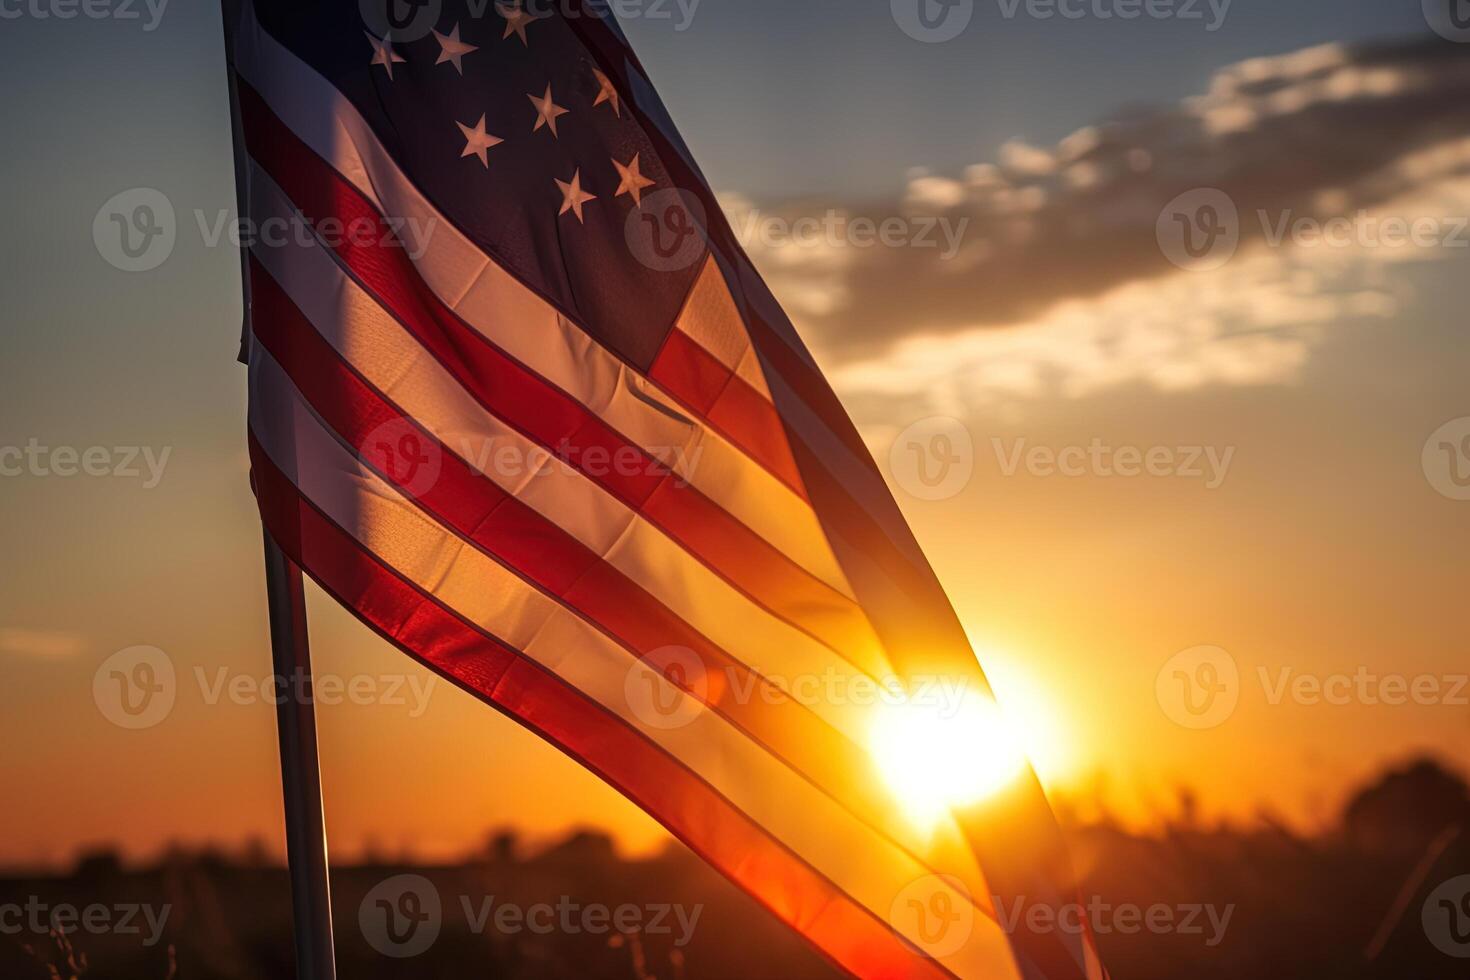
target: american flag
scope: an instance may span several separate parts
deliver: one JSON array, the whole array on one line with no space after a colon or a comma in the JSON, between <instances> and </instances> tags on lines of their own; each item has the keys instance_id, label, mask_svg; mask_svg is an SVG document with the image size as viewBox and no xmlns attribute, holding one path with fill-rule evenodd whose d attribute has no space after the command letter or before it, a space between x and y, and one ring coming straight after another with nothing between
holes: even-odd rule
<instances>
[{"instance_id":1,"label":"american flag","mask_svg":"<svg viewBox=\"0 0 1470 980\"><path fill-rule=\"evenodd\" d=\"M255 488L267 530L322 588L399 649L534 731L622 792L846 971L862 977L1102 977L1085 929L1021 929L1005 913L1070 902L1068 863L1041 790L1028 769L987 798L920 824L874 760L875 715L892 705L830 691L908 692L919 677L953 677L990 696L962 629L854 426L740 245L616 21L594 0L533 5L482 0L226 0L242 204L256 231L245 258L250 447ZM914 750L950 759L992 750L985 744L923 744Z\"/></svg>"}]
</instances>

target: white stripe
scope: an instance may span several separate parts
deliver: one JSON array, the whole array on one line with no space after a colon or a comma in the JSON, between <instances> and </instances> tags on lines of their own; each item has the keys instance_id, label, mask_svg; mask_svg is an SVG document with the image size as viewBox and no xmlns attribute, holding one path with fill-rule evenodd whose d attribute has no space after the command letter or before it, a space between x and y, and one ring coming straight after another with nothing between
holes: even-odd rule
<instances>
[{"instance_id":1,"label":"white stripe","mask_svg":"<svg viewBox=\"0 0 1470 980\"><path fill-rule=\"evenodd\" d=\"M756 671L793 683L804 677L858 679L858 669L824 645L755 604L657 527L578 471L554 463L539 470L524 461L546 461L546 452L483 408L414 337L343 271L326 248L299 243L292 235L292 242L275 248L257 241L253 253L328 343L371 384L470 465L604 559L722 649ZM295 213L283 192L258 165L251 164L253 219L278 222ZM860 743L866 737L865 720L853 709L821 700L814 708L834 727ZM866 649L858 635L849 651L877 657L876 640Z\"/></svg>"},{"instance_id":2,"label":"white stripe","mask_svg":"<svg viewBox=\"0 0 1470 980\"><path fill-rule=\"evenodd\" d=\"M676 328L712 357L734 372L769 403L771 397L743 320L728 289L717 261L711 255L702 271L676 324Z\"/></svg>"},{"instance_id":3,"label":"white stripe","mask_svg":"<svg viewBox=\"0 0 1470 980\"><path fill-rule=\"evenodd\" d=\"M661 455L681 453L674 470L693 486L804 569L851 600L855 597L810 505L716 431L689 415L651 382L626 365L499 266L431 205L405 176L349 101L255 24L249 22L236 39L237 69L286 125L383 212L423 230L411 253L419 272L436 295L470 325L510 355L593 411L629 440Z\"/></svg>"},{"instance_id":4,"label":"white stripe","mask_svg":"<svg viewBox=\"0 0 1470 980\"><path fill-rule=\"evenodd\" d=\"M888 922L895 901L916 881L928 879L932 872L873 831L743 734L587 623L430 519L358 460L323 426L280 366L257 344L251 363L251 429L263 450L301 493L365 548L407 580L573 686L696 773L777 840L785 844L855 900ZM963 976L1018 977L1006 937L994 920L977 914L969 944L940 961ZM629 702L629 687L654 691L687 723L669 729L650 725ZM936 889L955 907L970 903L964 894L944 884ZM922 936L909 936L922 947Z\"/></svg>"}]
</instances>

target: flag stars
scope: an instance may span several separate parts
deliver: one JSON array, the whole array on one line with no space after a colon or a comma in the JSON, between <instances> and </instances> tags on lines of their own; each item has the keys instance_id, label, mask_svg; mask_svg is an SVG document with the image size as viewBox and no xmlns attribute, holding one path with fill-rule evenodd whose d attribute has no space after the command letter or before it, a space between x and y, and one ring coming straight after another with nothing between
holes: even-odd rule
<instances>
[{"instance_id":1,"label":"flag stars","mask_svg":"<svg viewBox=\"0 0 1470 980\"><path fill-rule=\"evenodd\" d=\"M615 197L619 197L627 193L632 197L637 207L641 208L641 198L643 190L656 185L656 181L647 178L642 175L640 165L640 154L635 154L630 163L625 165L613 159L612 163L619 173L620 181Z\"/></svg>"},{"instance_id":2,"label":"flag stars","mask_svg":"<svg viewBox=\"0 0 1470 980\"><path fill-rule=\"evenodd\" d=\"M450 34L445 35L435 30L433 34L441 46L441 51L435 63L436 65L451 63L461 76L464 71L462 61L465 56L479 50L477 46L462 42L460 38L460 26L456 24Z\"/></svg>"},{"instance_id":3,"label":"flag stars","mask_svg":"<svg viewBox=\"0 0 1470 980\"><path fill-rule=\"evenodd\" d=\"M616 116L621 117L621 102L620 95L613 82L605 73L597 69L592 69L599 84L600 90L594 103L594 107L609 103Z\"/></svg>"},{"instance_id":4,"label":"flag stars","mask_svg":"<svg viewBox=\"0 0 1470 980\"><path fill-rule=\"evenodd\" d=\"M533 133L549 126L551 133L559 138L558 129L558 119L570 111L556 104L553 99L552 86L548 85L544 96L527 95L537 110L537 119L533 128Z\"/></svg>"},{"instance_id":5,"label":"flag stars","mask_svg":"<svg viewBox=\"0 0 1470 980\"><path fill-rule=\"evenodd\" d=\"M394 70L392 65L405 63L406 59L394 52L390 39L379 39L369 32L365 32L374 49L374 53L370 66L383 66L387 72L389 79L392 81Z\"/></svg>"},{"instance_id":6,"label":"flag stars","mask_svg":"<svg viewBox=\"0 0 1470 980\"><path fill-rule=\"evenodd\" d=\"M505 141L486 132L486 115L482 114L477 124L473 127L456 122L466 141L466 145L460 157L476 156L487 170L488 168L488 149Z\"/></svg>"},{"instance_id":7,"label":"flag stars","mask_svg":"<svg viewBox=\"0 0 1470 980\"><path fill-rule=\"evenodd\" d=\"M507 23L502 40L509 39L513 34L519 37L525 47L530 47L526 31L529 24L538 19L525 11L519 2L513 3L497 3L497 10Z\"/></svg>"},{"instance_id":8,"label":"flag stars","mask_svg":"<svg viewBox=\"0 0 1470 980\"><path fill-rule=\"evenodd\" d=\"M562 192L563 198L559 216L566 215L569 211L574 213L579 223L585 224L583 208L586 203L597 199L597 196L586 191L582 188L580 169L578 169L570 182L563 181L559 179L555 181Z\"/></svg>"}]
</instances>

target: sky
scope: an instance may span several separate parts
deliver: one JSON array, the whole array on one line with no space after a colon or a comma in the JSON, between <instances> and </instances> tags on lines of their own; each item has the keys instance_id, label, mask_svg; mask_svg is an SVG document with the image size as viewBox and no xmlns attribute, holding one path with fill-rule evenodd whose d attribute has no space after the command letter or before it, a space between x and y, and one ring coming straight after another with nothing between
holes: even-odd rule
<instances>
[{"instance_id":1,"label":"sky","mask_svg":"<svg viewBox=\"0 0 1470 980\"><path fill-rule=\"evenodd\" d=\"M1426 750L1470 766L1462 592L1470 508L1454 476L1470 472L1470 352L1461 325L1470 256L1466 47L1434 35L1419 4L1244 0L1171 19L1037 16L1035 4L977 3L967 29L940 44L913 39L881 0L673 0L623 23L749 248L858 420L1057 804L1148 826L1174 812L1186 786L1213 817L1322 826L1349 791L1386 765ZM273 705L246 689L269 673L259 535L245 457L238 253L207 234L234 199L219 15L210 3L139 6L140 20L37 17L35 5L0 2L1 194L11 229L0 240L6 315L0 360L0 462L28 460L0 483L0 762L17 793L0 826L0 864L48 864L105 842L148 856L172 842L281 841ZM662 846L662 832L607 789L516 727L410 665L317 594L311 607L318 673L365 682L368 694L320 709L329 832L339 853L460 854L502 824L545 839L584 824L610 829L631 852ZM94 220L110 197L135 187L161 191L178 215L177 246L160 268L131 274L108 264L94 241ZM173 710L154 726L132 731L101 707L109 657L140 645L160 649L177 677ZM1234 708L1222 720L1189 712L1174 683L1224 670ZM1212 206L1235 210L1224 250L1192 257L1181 235ZM854 245L852 219L899 220L896 245ZM1310 222L1336 218L1342 245L1315 240ZM1131 450L1154 455L1156 474L1126 475ZM94 448L95 476L54 473ZM1394 219L1421 230L1423 241L1391 246ZM1395 704L1393 677L1432 694ZM937 487L922 477L945 459L955 463Z\"/></svg>"}]
</instances>

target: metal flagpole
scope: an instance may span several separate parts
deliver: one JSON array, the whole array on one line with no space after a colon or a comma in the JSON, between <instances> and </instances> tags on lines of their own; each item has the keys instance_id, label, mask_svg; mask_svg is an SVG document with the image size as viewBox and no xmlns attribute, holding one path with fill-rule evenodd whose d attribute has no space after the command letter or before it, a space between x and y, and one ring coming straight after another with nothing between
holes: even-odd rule
<instances>
[{"instance_id":1,"label":"metal flagpole","mask_svg":"<svg viewBox=\"0 0 1470 980\"><path fill-rule=\"evenodd\" d=\"M336 980L328 858L315 721L304 583L301 569L287 557L266 530L265 535L265 561L271 638L276 676L284 681L286 694L278 704L278 724L287 844L292 894L297 972L298 980Z\"/></svg>"},{"instance_id":2,"label":"metal flagpole","mask_svg":"<svg viewBox=\"0 0 1470 980\"><path fill-rule=\"evenodd\" d=\"M294 935L298 980L336 980L327 846L314 707L307 614L302 570L284 554L267 529L264 533L265 570L274 671L286 686L277 711L288 863L292 895ZM242 0L221 0L236 172L238 215L249 216L248 161L239 123L239 109L233 53L233 35L240 21ZM241 250L242 280L247 328L251 307L247 256ZM249 329L242 331L242 361L248 351Z\"/></svg>"}]
</instances>

